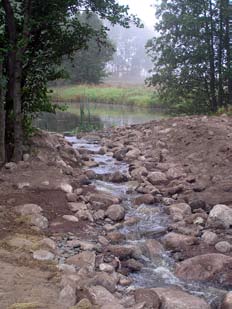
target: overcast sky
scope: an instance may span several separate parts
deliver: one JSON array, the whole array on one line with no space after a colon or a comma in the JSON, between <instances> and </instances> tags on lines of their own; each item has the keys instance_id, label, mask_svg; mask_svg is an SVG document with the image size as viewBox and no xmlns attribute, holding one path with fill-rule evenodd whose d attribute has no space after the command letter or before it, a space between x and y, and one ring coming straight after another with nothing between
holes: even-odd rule
<instances>
[{"instance_id":1,"label":"overcast sky","mask_svg":"<svg viewBox=\"0 0 232 309\"><path fill-rule=\"evenodd\" d=\"M120 4L129 5L130 8L132 13L137 14L139 18L141 18L144 23L150 28L153 29L155 21L155 11L154 4L157 3L157 0L118 0Z\"/></svg>"}]
</instances>

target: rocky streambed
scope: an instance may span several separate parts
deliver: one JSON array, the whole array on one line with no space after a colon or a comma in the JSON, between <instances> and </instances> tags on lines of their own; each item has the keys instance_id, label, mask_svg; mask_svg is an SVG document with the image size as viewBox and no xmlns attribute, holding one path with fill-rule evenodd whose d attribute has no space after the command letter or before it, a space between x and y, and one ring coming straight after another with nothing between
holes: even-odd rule
<instances>
[{"instance_id":1,"label":"rocky streambed","mask_svg":"<svg viewBox=\"0 0 232 309\"><path fill-rule=\"evenodd\" d=\"M14 290L14 294L1 293L0 304L4 308L17 301L12 307L31 308L67 309L100 308L106 309L145 308L185 309L208 308L228 309L232 307L231 285L232 281L232 198L231 194L232 182L232 122L229 117L183 117L112 129L76 138L42 132L33 138L31 153L24 156L24 161L17 164L9 163L2 169L0 185L1 200L0 215L1 236L0 265L4 271L0 283L0 290ZM23 289L14 284L19 282ZM31 267L34 273L31 277Z\"/></svg>"}]
</instances>

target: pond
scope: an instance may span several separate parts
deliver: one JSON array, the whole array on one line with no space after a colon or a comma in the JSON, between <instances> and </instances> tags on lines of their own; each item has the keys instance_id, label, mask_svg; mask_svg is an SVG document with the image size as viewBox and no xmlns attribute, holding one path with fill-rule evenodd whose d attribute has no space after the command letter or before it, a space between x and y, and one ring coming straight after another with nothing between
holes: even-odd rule
<instances>
[{"instance_id":1,"label":"pond","mask_svg":"<svg viewBox=\"0 0 232 309\"><path fill-rule=\"evenodd\" d=\"M124 126L134 124L144 123L153 120L162 118L167 117L162 110L153 108L143 108L130 106L120 105L113 105L97 103L90 103L82 108L82 112L84 109L84 121L93 123L94 127L107 128L114 126ZM74 130L79 126L81 122L80 115L80 103L68 103L67 106L68 107L66 112L58 112L55 114L41 113L38 117L34 122L35 126L45 130L51 131L62 132L66 132Z\"/></svg>"}]
</instances>

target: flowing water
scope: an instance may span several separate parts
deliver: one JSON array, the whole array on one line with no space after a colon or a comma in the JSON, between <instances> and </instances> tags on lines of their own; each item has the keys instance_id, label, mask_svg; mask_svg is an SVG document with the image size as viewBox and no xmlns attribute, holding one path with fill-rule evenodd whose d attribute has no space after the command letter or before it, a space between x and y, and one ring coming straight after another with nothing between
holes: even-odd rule
<instances>
[{"instance_id":1,"label":"flowing water","mask_svg":"<svg viewBox=\"0 0 232 309\"><path fill-rule=\"evenodd\" d=\"M133 182L119 184L103 181L95 180L93 182L98 190L106 191L116 196L121 198L123 206L126 208L127 212L126 219L132 217L139 217L140 221L132 226L128 226L121 229L121 232L125 234L128 244L142 243L147 239L151 239L151 238L159 240L165 233L168 227L169 219L163 210L162 205L155 204L151 206L143 205L137 208L134 208L132 202L135 196L138 196L133 189ZM178 286L194 295L203 297L211 304L212 308L218 308L218 305L225 291L216 286L208 284L202 284L194 282L183 282L174 275L174 260L171 256L170 252L166 252L162 257L158 257L155 261L151 262L148 258L142 256L144 267L140 272L131 274L133 281L134 287L145 287L152 288L159 287ZM74 148L84 148L93 152L93 157L100 165L91 169L98 174L108 174L119 170L123 172L128 172L128 164L116 161L112 156L106 155L99 155L98 153L100 146L97 142L89 141L82 139L78 139L74 137L66 137L72 143Z\"/></svg>"}]
</instances>

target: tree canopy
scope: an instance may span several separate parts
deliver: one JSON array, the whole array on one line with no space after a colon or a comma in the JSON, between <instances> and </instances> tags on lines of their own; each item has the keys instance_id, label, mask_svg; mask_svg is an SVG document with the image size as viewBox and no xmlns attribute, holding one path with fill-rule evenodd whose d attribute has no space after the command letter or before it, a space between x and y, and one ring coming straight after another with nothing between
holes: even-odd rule
<instances>
[{"instance_id":1,"label":"tree canopy","mask_svg":"<svg viewBox=\"0 0 232 309\"><path fill-rule=\"evenodd\" d=\"M157 15L158 21L156 28L159 35L148 42L147 46L148 52L151 56L154 64L152 71L153 75L148 82L157 87L162 101L169 105L175 104L181 111L190 112L215 112L220 107L232 104L232 74L231 51L231 39L232 6L229 0L162 0L157 10Z\"/></svg>"},{"instance_id":2,"label":"tree canopy","mask_svg":"<svg viewBox=\"0 0 232 309\"><path fill-rule=\"evenodd\" d=\"M47 82L62 76L60 65L64 56L71 55L76 51L86 47L88 41L93 37L97 38L100 44L106 41L106 28L103 26L96 30L87 23L82 23L79 18L81 12L94 13L113 24L119 24L127 28L132 21L139 25L139 20L134 16L128 14L128 6L119 5L116 0L54 0L48 1L40 0L0 0L0 7L0 119L0 161L5 161L5 153L8 159L12 158L16 161L21 160L23 151L23 141L25 129L31 116L37 111L52 111L56 107L51 105L48 99Z\"/></svg>"}]
</instances>

